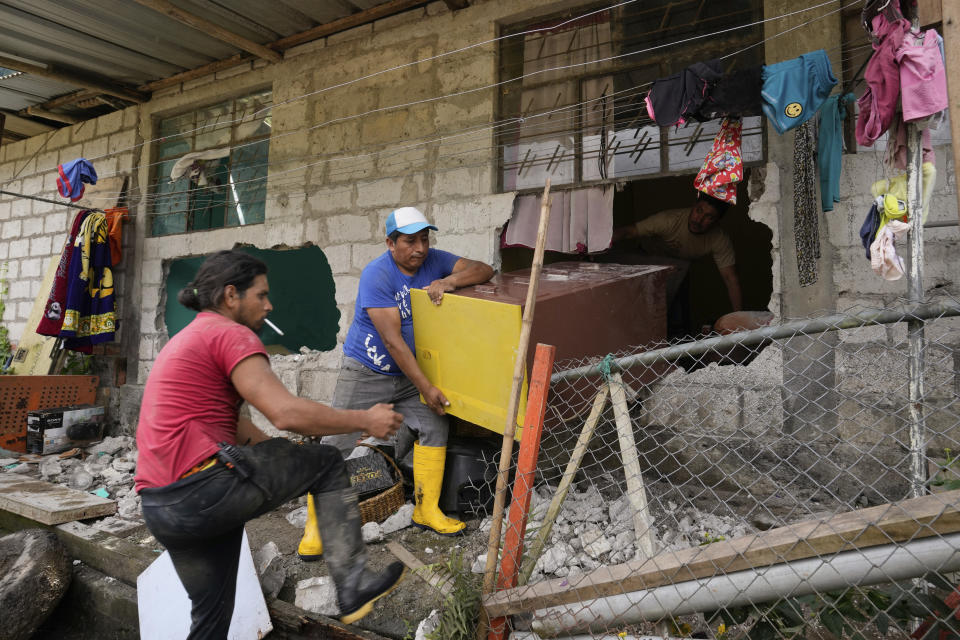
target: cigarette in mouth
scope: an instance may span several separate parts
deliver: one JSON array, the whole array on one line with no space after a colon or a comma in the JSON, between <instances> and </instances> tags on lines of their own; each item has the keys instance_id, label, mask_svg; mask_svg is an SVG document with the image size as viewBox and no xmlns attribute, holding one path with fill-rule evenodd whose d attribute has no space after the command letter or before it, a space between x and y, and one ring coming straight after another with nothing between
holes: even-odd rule
<instances>
[{"instance_id":1,"label":"cigarette in mouth","mask_svg":"<svg viewBox=\"0 0 960 640\"><path fill-rule=\"evenodd\" d=\"M268 319L264 317L264 322L278 334L282 336L284 335L284 332L281 330L272 322Z\"/></svg>"}]
</instances>

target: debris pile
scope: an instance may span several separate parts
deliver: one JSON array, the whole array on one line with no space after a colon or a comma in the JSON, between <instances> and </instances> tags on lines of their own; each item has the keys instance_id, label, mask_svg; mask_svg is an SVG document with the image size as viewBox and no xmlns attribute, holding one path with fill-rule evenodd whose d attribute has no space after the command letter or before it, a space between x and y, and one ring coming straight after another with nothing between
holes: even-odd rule
<instances>
[{"instance_id":1,"label":"debris pile","mask_svg":"<svg viewBox=\"0 0 960 640\"><path fill-rule=\"evenodd\" d=\"M596 488L591 487L582 492L571 491L564 502L543 552L537 561L530 579L531 583L556 577L566 577L590 571L606 565L614 565L645 557L637 546L631 507L626 495L612 501L605 498ZM655 521L650 530L658 550L678 550L751 533L753 528L739 519L704 512L693 506L680 507L668 501L662 514L654 514ZM526 531L526 547L534 540L543 524L555 487L541 486L532 493L529 519ZM483 573L487 554L481 554L472 565L472 572ZM489 534L491 522L488 517L481 523L480 530Z\"/></svg>"},{"instance_id":2,"label":"debris pile","mask_svg":"<svg viewBox=\"0 0 960 640\"><path fill-rule=\"evenodd\" d=\"M94 522L94 527L119 535L143 526L140 510L140 499L133 487L138 454L133 436L107 436L100 442L83 449L76 449L42 456L29 454L15 458L0 459L0 465L6 472L23 473L37 473L42 480L117 500L117 515Z\"/></svg>"}]
</instances>

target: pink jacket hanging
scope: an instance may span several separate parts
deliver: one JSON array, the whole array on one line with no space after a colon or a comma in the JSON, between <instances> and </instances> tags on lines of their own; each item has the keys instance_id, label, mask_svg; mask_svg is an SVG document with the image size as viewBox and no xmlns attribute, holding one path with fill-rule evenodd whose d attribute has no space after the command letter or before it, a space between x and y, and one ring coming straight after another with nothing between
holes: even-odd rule
<instances>
[{"instance_id":1,"label":"pink jacket hanging","mask_svg":"<svg viewBox=\"0 0 960 640\"><path fill-rule=\"evenodd\" d=\"M936 30L931 29L919 35L912 32L907 34L896 54L896 60L899 65L901 90L901 101L904 121L909 122L922 119L946 109L949 103L948 99L945 67L937 41Z\"/></svg>"},{"instance_id":2,"label":"pink jacket hanging","mask_svg":"<svg viewBox=\"0 0 960 640\"><path fill-rule=\"evenodd\" d=\"M880 43L874 45L874 54L868 63L864 73L867 89L858 101L859 113L856 125L856 139L860 145L869 147L888 129L894 117L900 93L900 71L896 59L896 53L900 48L906 34L910 28L910 23L905 18L890 22L881 14L872 18L873 35Z\"/></svg>"}]
</instances>

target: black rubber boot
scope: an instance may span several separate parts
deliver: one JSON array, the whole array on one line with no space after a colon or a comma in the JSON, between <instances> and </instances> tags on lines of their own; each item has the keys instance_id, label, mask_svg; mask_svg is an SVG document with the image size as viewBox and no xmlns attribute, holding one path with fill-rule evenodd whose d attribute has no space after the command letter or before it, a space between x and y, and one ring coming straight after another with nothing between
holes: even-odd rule
<instances>
[{"instance_id":1,"label":"black rubber boot","mask_svg":"<svg viewBox=\"0 0 960 640\"><path fill-rule=\"evenodd\" d=\"M318 522L324 546L323 556L336 587L342 623L351 624L367 615L372 609L374 602L389 593L401 580L405 571L404 565L399 562L393 563L380 573L373 572L366 568L367 560L365 544L362 539L361 524L357 495L353 488L314 494L318 517Z\"/></svg>"}]
</instances>

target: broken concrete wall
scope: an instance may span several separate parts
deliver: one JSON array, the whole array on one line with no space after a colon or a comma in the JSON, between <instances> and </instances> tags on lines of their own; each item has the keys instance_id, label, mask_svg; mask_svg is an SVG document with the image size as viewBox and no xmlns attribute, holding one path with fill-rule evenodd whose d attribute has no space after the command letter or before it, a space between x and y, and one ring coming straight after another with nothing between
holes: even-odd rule
<instances>
[{"instance_id":1,"label":"broken concrete wall","mask_svg":"<svg viewBox=\"0 0 960 640\"><path fill-rule=\"evenodd\" d=\"M768 347L749 366L712 366L688 374L678 371L650 386L638 417L646 433L637 440L650 460L659 460L660 472L679 480L738 484L761 494L795 482L810 487L819 483L835 495L850 500L862 495L870 502L901 498L909 484L908 346L905 322L795 338ZM889 282L872 272L859 238L860 225L871 205L870 185L885 176L881 149L843 155L842 200L821 218L821 251L832 263L831 292L836 305L821 312L879 309L905 303L908 296L907 278ZM942 456L944 448L956 449L960 439L960 421L955 391L960 387L956 356L960 340L960 318L942 318L926 324L925 395L924 407L928 457ZM796 253L791 230L781 228L781 180L790 179L770 161L763 171L754 171L748 216L773 228L774 292L769 309L782 320L793 319L782 310L804 294L793 277L781 271L783 255ZM925 229L925 296L944 292L960 296L960 265L947 257L957 252L957 227ZM927 222L957 221L956 189L948 129L942 128L934 134L939 171ZM908 243L902 241L898 248L907 265L909 257Z\"/></svg>"}]
</instances>

